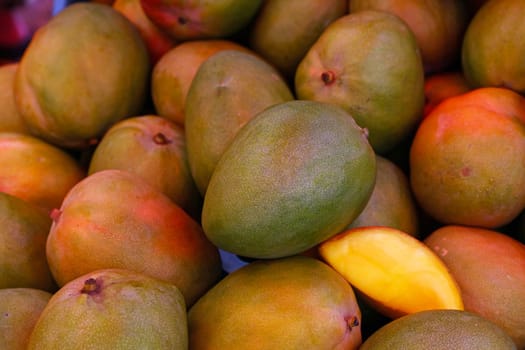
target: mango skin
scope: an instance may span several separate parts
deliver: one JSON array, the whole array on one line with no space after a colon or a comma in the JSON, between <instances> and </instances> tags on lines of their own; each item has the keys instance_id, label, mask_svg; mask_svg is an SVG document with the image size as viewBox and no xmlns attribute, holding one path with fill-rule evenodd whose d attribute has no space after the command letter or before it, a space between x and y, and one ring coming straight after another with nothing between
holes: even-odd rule
<instances>
[{"instance_id":1,"label":"mango skin","mask_svg":"<svg viewBox=\"0 0 525 350\"><path fill-rule=\"evenodd\" d=\"M295 254L305 251L342 230L362 211L372 192L375 181L376 166L374 152L367 139L366 134L344 110L334 105L312 101L296 101L283 102L268 108L256 116L239 131L218 162L210 180L204 199L202 217L202 226L207 237L219 248L242 256L258 258L276 258Z\"/></svg>"},{"instance_id":2,"label":"mango skin","mask_svg":"<svg viewBox=\"0 0 525 350\"><path fill-rule=\"evenodd\" d=\"M199 224L164 194L135 174L120 169L107 169L92 174L72 188L64 200L60 209L53 213L54 220L49 233L46 248L46 253L50 268L57 283L61 286L83 274L99 269L112 268L121 268L141 272L151 276L177 285L184 296L187 305L191 305L218 280L222 272L218 249L207 240Z\"/></svg>"},{"instance_id":3,"label":"mango skin","mask_svg":"<svg viewBox=\"0 0 525 350\"><path fill-rule=\"evenodd\" d=\"M14 350L26 350L31 333L41 313L53 295L49 292L34 288L2 288L0 291L0 343L3 349Z\"/></svg>"},{"instance_id":4,"label":"mango skin","mask_svg":"<svg viewBox=\"0 0 525 350\"><path fill-rule=\"evenodd\" d=\"M516 348L511 339L502 329L492 322L476 314L461 310L448 310L427 310L407 315L389 322L370 335L363 343L359 350L427 350L442 349L469 350L473 349L480 350L515 350Z\"/></svg>"},{"instance_id":5,"label":"mango skin","mask_svg":"<svg viewBox=\"0 0 525 350\"><path fill-rule=\"evenodd\" d=\"M294 78L296 97L303 100L313 100L337 104L351 114L359 126L368 129L370 142L377 154L386 154L407 137L420 121L424 106L424 69L419 49L413 33L403 21L396 16L387 12L374 10L367 10L348 14L337 19L328 26L310 48L297 67Z\"/></svg>"},{"instance_id":6,"label":"mango skin","mask_svg":"<svg viewBox=\"0 0 525 350\"><path fill-rule=\"evenodd\" d=\"M148 89L150 66L147 48L137 29L126 17L110 6L89 2L72 4L59 13L36 32L20 61L15 78L15 99L16 105L31 133L61 147L81 149L89 148L113 123L126 117L139 114L144 105Z\"/></svg>"},{"instance_id":7,"label":"mango skin","mask_svg":"<svg viewBox=\"0 0 525 350\"><path fill-rule=\"evenodd\" d=\"M186 98L185 119L185 133L187 142L188 158L192 175L201 194L205 194L211 176L218 161L239 130L258 113L271 106L294 99L293 94L286 83L274 67L261 58L251 53L234 50L225 50L215 54L202 63L191 84Z\"/></svg>"},{"instance_id":8,"label":"mango skin","mask_svg":"<svg viewBox=\"0 0 525 350\"><path fill-rule=\"evenodd\" d=\"M525 245L517 240L507 235L493 230L453 225L449 225L438 228L423 241L436 252L445 263L459 285L464 303L465 310L479 314L499 326L512 337L518 349L525 349L525 284Z\"/></svg>"},{"instance_id":9,"label":"mango skin","mask_svg":"<svg viewBox=\"0 0 525 350\"><path fill-rule=\"evenodd\" d=\"M12 132L0 132L0 191L20 198L38 207L46 213L59 206L67 193L73 186L85 177L85 171L77 159L63 149L32 135Z\"/></svg>"},{"instance_id":10,"label":"mango skin","mask_svg":"<svg viewBox=\"0 0 525 350\"><path fill-rule=\"evenodd\" d=\"M280 259L255 261L229 274L205 294L188 312L188 321L190 344L191 350L210 349L246 349L248 344L250 349L298 349L357 349L361 342L361 315L351 286L334 270L324 263L316 259L303 256L295 256Z\"/></svg>"},{"instance_id":11,"label":"mango skin","mask_svg":"<svg viewBox=\"0 0 525 350\"><path fill-rule=\"evenodd\" d=\"M485 3L474 15L470 21L464 36L461 53L461 66L467 81L472 88L491 86L496 86L508 88L522 94L525 92L525 63L523 59L525 52L525 46L523 39L525 32L525 23L522 19L525 15L525 2L518 0L492 0Z\"/></svg>"},{"instance_id":12,"label":"mango skin","mask_svg":"<svg viewBox=\"0 0 525 350\"><path fill-rule=\"evenodd\" d=\"M216 0L212 1L200 0L140 0L141 5L147 17L162 30L177 41L183 41L200 39L219 38L225 38L233 35L249 24L249 23L260 7L262 0Z\"/></svg>"},{"instance_id":13,"label":"mango skin","mask_svg":"<svg viewBox=\"0 0 525 350\"><path fill-rule=\"evenodd\" d=\"M96 147L89 163L88 175L106 169L119 169L131 172L140 176L149 183L165 194L194 218L200 217L202 200L191 175L187 158L187 150L184 129L174 122L156 115L142 115L128 118L117 123L109 129Z\"/></svg>"},{"instance_id":14,"label":"mango skin","mask_svg":"<svg viewBox=\"0 0 525 350\"><path fill-rule=\"evenodd\" d=\"M163 349L186 350L188 341L186 308L183 295L175 285L139 273L121 269L101 269L81 276L71 281L55 293L43 310L29 338L28 350L75 349L82 350L109 349Z\"/></svg>"},{"instance_id":15,"label":"mango skin","mask_svg":"<svg viewBox=\"0 0 525 350\"><path fill-rule=\"evenodd\" d=\"M48 264L45 251L47 238L52 222L48 215L35 206L19 198L0 191L0 289L7 288L35 288L51 292L56 290L56 286Z\"/></svg>"}]
</instances>

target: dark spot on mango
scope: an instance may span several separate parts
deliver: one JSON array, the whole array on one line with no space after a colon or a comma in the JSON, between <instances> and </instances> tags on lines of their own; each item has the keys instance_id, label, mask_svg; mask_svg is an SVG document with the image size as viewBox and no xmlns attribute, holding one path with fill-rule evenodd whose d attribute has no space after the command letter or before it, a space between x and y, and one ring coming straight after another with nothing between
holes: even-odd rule
<instances>
[{"instance_id":1,"label":"dark spot on mango","mask_svg":"<svg viewBox=\"0 0 525 350\"><path fill-rule=\"evenodd\" d=\"M90 278L85 281L83 286L80 292L84 294L86 294L91 295L99 292L100 290L100 283L94 278Z\"/></svg>"}]
</instances>

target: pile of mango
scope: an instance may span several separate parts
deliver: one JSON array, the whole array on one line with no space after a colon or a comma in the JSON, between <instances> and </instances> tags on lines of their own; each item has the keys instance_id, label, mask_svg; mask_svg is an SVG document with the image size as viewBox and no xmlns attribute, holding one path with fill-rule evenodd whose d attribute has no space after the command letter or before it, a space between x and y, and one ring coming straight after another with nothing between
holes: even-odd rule
<instances>
[{"instance_id":1,"label":"pile of mango","mask_svg":"<svg viewBox=\"0 0 525 350\"><path fill-rule=\"evenodd\" d=\"M221 0L213 1L102 0L76 2L65 7L37 30L20 58L0 67L0 349L322 349L525 349L525 41L525 3L521 0L386 0Z\"/></svg>"}]
</instances>

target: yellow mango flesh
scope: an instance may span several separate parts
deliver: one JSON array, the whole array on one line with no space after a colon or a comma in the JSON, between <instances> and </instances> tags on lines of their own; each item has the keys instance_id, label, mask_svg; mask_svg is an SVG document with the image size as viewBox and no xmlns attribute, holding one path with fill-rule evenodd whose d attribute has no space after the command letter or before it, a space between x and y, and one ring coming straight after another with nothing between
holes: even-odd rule
<instances>
[{"instance_id":1,"label":"yellow mango flesh","mask_svg":"<svg viewBox=\"0 0 525 350\"><path fill-rule=\"evenodd\" d=\"M463 310L463 302L456 282L443 263L434 252L417 239L402 231L387 227L374 227L370 226L346 230L321 244L319 248L319 252L324 260L339 272L375 306L383 313L388 316L394 318L407 314L430 309L454 309Z\"/></svg>"}]
</instances>

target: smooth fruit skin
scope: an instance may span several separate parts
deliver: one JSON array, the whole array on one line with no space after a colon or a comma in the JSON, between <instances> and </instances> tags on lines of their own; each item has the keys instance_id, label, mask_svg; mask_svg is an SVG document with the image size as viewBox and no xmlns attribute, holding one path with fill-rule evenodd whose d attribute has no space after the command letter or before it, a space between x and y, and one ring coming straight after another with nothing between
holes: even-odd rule
<instances>
[{"instance_id":1,"label":"smooth fruit skin","mask_svg":"<svg viewBox=\"0 0 525 350\"><path fill-rule=\"evenodd\" d=\"M410 150L410 182L416 200L423 210L440 223L466 225L490 228L502 226L513 220L525 208L525 127L521 121L499 112L488 109L478 105L462 105L458 107L440 111L440 105L422 121L413 139Z\"/></svg>"},{"instance_id":2,"label":"smooth fruit skin","mask_svg":"<svg viewBox=\"0 0 525 350\"><path fill-rule=\"evenodd\" d=\"M421 118L424 105L424 71L421 56L414 35L406 24L396 16L387 12L374 10L368 10L348 14L331 23L311 47L297 68L294 81L295 92L298 99L319 101L331 103L341 106L355 119L358 125L368 130L370 143L377 154L385 154L404 139L414 129Z\"/></svg>"},{"instance_id":3,"label":"smooth fruit skin","mask_svg":"<svg viewBox=\"0 0 525 350\"><path fill-rule=\"evenodd\" d=\"M151 21L176 40L183 41L200 39L225 38L235 34L248 25L257 12L263 0L216 0L212 1L202 0L140 0L144 12L151 20Z\"/></svg>"},{"instance_id":4,"label":"smooth fruit skin","mask_svg":"<svg viewBox=\"0 0 525 350\"><path fill-rule=\"evenodd\" d=\"M424 88L425 92L425 106L423 114L426 116L438 105L446 99L460 95L469 92L471 89L466 80L463 73L459 71L447 71L426 76Z\"/></svg>"},{"instance_id":5,"label":"smooth fruit skin","mask_svg":"<svg viewBox=\"0 0 525 350\"><path fill-rule=\"evenodd\" d=\"M161 116L171 120L182 126L185 126L185 108L187 93L196 74L202 63L215 53L224 50L237 50L254 53L246 47L230 40L222 39L200 39L180 43L165 53L154 66L151 77L151 95L156 112Z\"/></svg>"},{"instance_id":6,"label":"smooth fruit skin","mask_svg":"<svg viewBox=\"0 0 525 350\"><path fill-rule=\"evenodd\" d=\"M29 339L28 350L65 349L91 350L108 349L165 349L184 350L188 349L188 337L186 307L183 296L177 287L173 284L149 277L143 274L121 269L104 269L91 272L69 282L53 295L42 312Z\"/></svg>"},{"instance_id":7,"label":"smooth fruit skin","mask_svg":"<svg viewBox=\"0 0 525 350\"><path fill-rule=\"evenodd\" d=\"M48 215L35 206L19 198L0 191L0 289L5 288L35 288L51 292L56 290L56 285L50 272L45 252L46 241L52 222Z\"/></svg>"},{"instance_id":8,"label":"smooth fruit skin","mask_svg":"<svg viewBox=\"0 0 525 350\"><path fill-rule=\"evenodd\" d=\"M177 44L177 42L159 28L147 17L142 8L140 0L116 0L112 3L112 7L123 14L127 18L136 26L147 47L151 64L155 65L164 54Z\"/></svg>"},{"instance_id":9,"label":"smooth fruit skin","mask_svg":"<svg viewBox=\"0 0 525 350\"><path fill-rule=\"evenodd\" d=\"M416 237L419 235L419 215L416 203L411 190L407 175L393 162L387 158L376 155L376 167L377 171L374 189L371 196L362 212L347 228L351 228L367 226L385 226L397 229Z\"/></svg>"},{"instance_id":10,"label":"smooth fruit skin","mask_svg":"<svg viewBox=\"0 0 525 350\"><path fill-rule=\"evenodd\" d=\"M191 173L200 192L204 197L211 176L220 158L240 129L260 112L271 106L294 99L292 92L277 70L263 59L252 54L235 50L225 50L217 53L203 62L193 80L186 99L185 118L185 134L187 143L188 157Z\"/></svg>"},{"instance_id":11,"label":"smooth fruit skin","mask_svg":"<svg viewBox=\"0 0 525 350\"><path fill-rule=\"evenodd\" d=\"M431 233L424 241L430 248L434 250L447 266L460 287L465 306L465 310L476 313L493 322L499 326L512 337L518 349L525 349L525 284L525 245L517 240L497 231L465 226L447 225L439 228Z\"/></svg>"},{"instance_id":12,"label":"smooth fruit skin","mask_svg":"<svg viewBox=\"0 0 525 350\"><path fill-rule=\"evenodd\" d=\"M0 91L3 91L0 95L0 132L15 132L28 134L29 130L17 109L14 94L14 84L16 72L18 68L18 62L0 65Z\"/></svg>"},{"instance_id":13,"label":"smooth fruit skin","mask_svg":"<svg viewBox=\"0 0 525 350\"><path fill-rule=\"evenodd\" d=\"M183 128L174 122L156 115L143 115L128 118L117 123L108 130L94 150L89 164L88 175L107 169L119 169L131 172L138 175L166 195L194 218L200 218L202 199L197 189L191 174L187 157L186 139Z\"/></svg>"},{"instance_id":14,"label":"smooth fruit skin","mask_svg":"<svg viewBox=\"0 0 525 350\"><path fill-rule=\"evenodd\" d=\"M279 259L253 262L229 274L204 295L188 312L190 346L191 350L210 349L266 349L270 350L279 349L341 349L356 350L361 343L361 314L352 288L338 273L322 262L316 259L302 256L297 256Z\"/></svg>"},{"instance_id":15,"label":"smooth fruit skin","mask_svg":"<svg viewBox=\"0 0 525 350\"><path fill-rule=\"evenodd\" d=\"M30 336L37 321L41 313L53 295L49 292L33 288L0 288L0 342L2 349L11 350L26 350Z\"/></svg>"},{"instance_id":16,"label":"smooth fruit skin","mask_svg":"<svg viewBox=\"0 0 525 350\"><path fill-rule=\"evenodd\" d=\"M466 350L476 349L483 350L517 350L511 338L497 325L478 315L470 312L458 310L427 310L405 316L392 321L383 326L366 339L359 350L428 350L443 349Z\"/></svg>"},{"instance_id":17,"label":"smooth fruit skin","mask_svg":"<svg viewBox=\"0 0 525 350\"><path fill-rule=\"evenodd\" d=\"M210 180L203 204L202 223L205 234L219 248L243 256L261 258L281 257L303 252L340 231L362 211L374 187L376 167L374 153L367 139L366 134L342 108L326 103L296 100L278 104L268 108L256 116L239 131L218 162Z\"/></svg>"},{"instance_id":18,"label":"smooth fruit skin","mask_svg":"<svg viewBox=\"0 0 525 350\"><path fill-rule=\"evenodd\" d=\"M294 77L296 68L310 47L329 24L348 12L347 0L316 0L312 1L292 0L265 0L253 21L248 32L249 39L248 46L258 53L279 70L287 80Z\"/></svg>"},{"instance_id":19,"label":"smooth fruit skin","mask_svg":"<svg viewBox=\"0 0 525 350\"><path fill-rule=\"evenodd\" d=\"M60 209L53 213L54 218L47 241L46 252L50 268L59 286L63 285L81 275L97 269L108 268L123 268L144 273L154 277L177 285L185 297L187 305L190 305L218 280L222 272L218 250L206 238L199 223L192 218L169 198L137 175L118 169L109 169L94 173L72 188L64 200Z\"/></svg>"},{"instance_id":20,"label":"smooth fruit skin","mask_svg":"<svg viewBox=\"0 0 525 350\"><path fill-rule=\"evenodd\" d=\"M525 15L525 3L520 0L491 0L484 3L475 14L469 24L464 37L461 55L461 65L467 80L472 87L495 86L505 87L520 93L525 93L525 62L523 58L525 54L525 44L522 39L525 34L525 23L523 19Z\"/></svg>"},{"instance_id":21,"label":"smooth fruit skin","mask_svg":"<svg viewBox=\"0 0 525 350\"><path fill-rule=\"evenodd\" d=\"M348 0L350 11L352 13L365 10L380 10L390 12L405 21L414 34L420 50L426 74L443 72L458 63L463 35L469 20L469 15L466 4L462 1L451 0Z\"/></svg>"},{"instance_id":22,"label":"smooth fruit skin","mask_svg":"<svg viewBox=\"0 0 525 350\"><path fill-rule=\"evenodd\" d=\"M125 17L110 6L88 2L71 4L56 15L36 32L20 61L15 80L15 99L17 107L27 125L33 134L59 146L69 148L87 148L94 142L115 122L127 117L138 114L143 107L147 92L150 67L147 48L136 27Z\"/></svg>"},{"instance_id":23,"label":"smooth fruit skin","mask_svg":"<svg viewBox=\"0 0 525 350\"><path fill-rule=\"evenodd\" d=\"M32 135L6 132L0 134L0 192L4 192L22 199L42 209L47 214L53 209L59 207L67 192L77 183L85 177L85 171L74 157L63 149Z\"/></svg>"}]
</instances>

